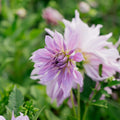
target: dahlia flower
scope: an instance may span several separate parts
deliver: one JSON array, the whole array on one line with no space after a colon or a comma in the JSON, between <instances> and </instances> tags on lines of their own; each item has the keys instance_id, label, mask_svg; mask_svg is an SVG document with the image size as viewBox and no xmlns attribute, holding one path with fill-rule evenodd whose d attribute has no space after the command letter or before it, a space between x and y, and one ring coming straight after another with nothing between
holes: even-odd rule
<instances>
[{"instance_id":1,"label":"dahlia flower","mask_svg":"<svg viewBox=\"0 0 120 120\"><path fill-rule=\"evenodd\" d=\"M62 21L63 17L58 11L50 7L49 7L45 9L44 9L42 14L43 18L47 21L47 23L55 25L59 24L58 23L58 21Z\"/></svg>"},{"instance_id":2,"label":"dahlia flower","mask_svg":"<svg viewBox=\"0 0 120 120\"><path fill-rule=\"evenodd\" d=\"M84 59L81 53L76 51L75 50L76 42L71 41L66 43L66 41L61 34L57 32L58 31L53 32L47 29L46 28L47 32L52 36L47 35L45 38L45 42L46 44L45 48L41 49L39 49L33 53L32 57L31 58L34 63L35 63L34 68L34 69L31 74L31 78L34 79L40 79L40 83L47 86L47 93L52 99L53 101L56 97L58 105L60 105L63 101L64 99L70 95L70 91L74 85L75 84L79 84L81 88L83 84L83 79L81 74L78 70L77 72L76 62L80 62L80 61L84 60ZM70 39L70 37L68 36L69 38L67 39ZM69 45L72 44L72 46Z\"/></svg>"},{"instance_id":3,"label":"dahlia flower","mask_svg":"<svg viewBox=\"0 0 120 120\"><path fill-rule=\"evenodd\" d=\"M120 66L117 61L117 60L115 59L120 58L119 54L117 50L113 45L112 43L107 41L112 35L112 33L110 33L106 35L100 35L100 27L101 29L102 25L96 25L98 26L93 25L90 27L79 18L79 14L77 10L75 13L75 17L72 21L72 22L65 20L63 20L63 21L65 25L65 39L67 44L74 49L79 52L83 54L83 56L85 59L83 63L83 66L86 72L86 74L94 80L96 81L101 80L103 80L114 75L117 72L115 71L120 71ZM100 77L98 70L99 72L99 65L102 64L102 74ZM77 43L76 46L73 46L72 43Z\"/></svg>"}]
</instances>

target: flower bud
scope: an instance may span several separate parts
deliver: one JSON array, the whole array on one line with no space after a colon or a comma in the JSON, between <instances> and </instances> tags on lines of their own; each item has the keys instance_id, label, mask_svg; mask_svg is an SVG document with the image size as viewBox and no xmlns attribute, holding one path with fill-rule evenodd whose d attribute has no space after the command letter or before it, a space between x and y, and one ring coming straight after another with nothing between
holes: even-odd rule
<instances>
[{"instance_id":1,"label":"flower bud","mask_svg":"<svg viewBox=\"0 0 120 120\"><path fill-rule=\"evenodd\" d=\"M16 14L21 18L25 18L26 14L26 10L23 8L21 8L17 10Z\"/></svg>"},{"instance_id":2,"label":"flower bud","mask_svg":"<svg viewBox=\"0 0 120 120\"><path fill-rule=\"evenodd\" d=\"M62 21L63 17L58 11L50 7L49 7L45 9L44 8L42 15L42 16L47 22L49 24L57 25L58 23L58 21Z\"/></svg>"},{"instance_id":3,"label":"flower bud","mask_svg":"<svg viewBox=\"0 0 120 120\"><path fill-rule=\"evenodd\" d=\"M79 8L80 12L85 13L89 12L90 8L89 4L88 4L85 2L80 2L79 4Z\"/></svg>"}]
</instances>

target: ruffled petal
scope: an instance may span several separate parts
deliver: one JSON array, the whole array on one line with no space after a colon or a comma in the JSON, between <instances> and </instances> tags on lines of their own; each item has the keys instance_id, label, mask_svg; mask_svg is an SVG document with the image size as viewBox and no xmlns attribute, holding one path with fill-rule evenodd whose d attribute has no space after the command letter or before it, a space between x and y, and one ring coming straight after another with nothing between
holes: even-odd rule
<instances>
[{"instance_id":1,"label":"ruffled petal","mask_svg":"<svg viewBox=\"0 0 120 120\"><path fill-rule=\"evenodd\" d=\"M84 60L83 55L80 53L74 53L76 54L72 56L72 60L78 62L80 62Z\"/></svg>"},{"instance_id":2,"label":"ruffled petal","mask_svg":"<svg viewBox=\"0 0 120 120\"><path fill-rule=\"evenodd\" d=\"M73 74L71 73L70 72L66 67L63 78L62 79L61 87L63 91L64 95L64 97L68 96L68 94L69 94L72 87L73 79Z\"/></svg>"},{"instance_id":3,"label":"ruffled petal","mask_svg":"<svg viewBox=\"0 0 120 120\"><path fill-rule=\"evenodd\" d=\"M80 87L83 87L83 77L79 71L75 70L74 71L74 80L78 85L79 83Z\"/></svg>"},{"instance_id":4,"label":"ruffled petal","mask_svg":"<svg viewBox=\"0 0 120 120\"><path fill-rule=\"evenodd\" d=\"M48 62L51 58L52 54L49 52L44 48L43 49L39 49L33 53L32 57L29 59L32 59L33 62Z\"/></svg>"}]
</instances>

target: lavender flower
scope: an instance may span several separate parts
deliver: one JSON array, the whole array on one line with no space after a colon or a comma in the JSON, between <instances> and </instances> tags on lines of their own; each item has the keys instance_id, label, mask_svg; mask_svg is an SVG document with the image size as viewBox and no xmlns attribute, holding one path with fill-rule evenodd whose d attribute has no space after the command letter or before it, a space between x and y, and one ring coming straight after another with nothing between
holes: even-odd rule
<instances>
[{"instance_id":1,"label":"lavender flower","mask_svg":"<svg viewBox=\"0 0 120 120\"><path fill-rule=\"evenodd\" d=\"M53 32L47 29L46 28L47 32L53 37L48 36L48 34L45 38L46 47L42 49L40 49L34 52L31 58L34 63L35 63L34 68L34 69L31 74L31 78L34 79L40 79L40 83L47 86L47 93L52 99L53 101L56 97L58 105L60 105L63 101L64 99L70 95L70 90L72 89L73 85L77 83L78 84L82 87L83 83L83 79L81 73L77 71L76 64L76 62L80 62L80 61L84 60L84 59L81 53L76 51L75 50L76 42L70 41L73 43L66 43L66 40L64 40L63 36L59 33L57 31ZM69 44L72 44L72 47L69 46Z\"/></svg>"},{"instance_id":2,"label":"lavender flower","mask_svg":"<svg viewBox=\"0 0 120 120\"><path fill-rule=\"evenodd\" d=\"M119 73L120 69L120 66L117 61L117 60L115 59L120 58L118 50L116 49L112 43L107 41L112 35L112 33L111 33L107 35L99 35L100 33L100 27L101 29L102 25L96 25L98 26L93 25L90 27L79 18L79 14L76 10L75 14L75 18L72 21L72 22L65 20L64 19L65 27L65 37L67 42L72 43L77 42L76 47L79 52L82 53L85 59L84 63L83 65L87 75L96 81L101 80L103 80L114 75L116 72L117 70ZM101 64L103 65L102 70L102 74L100 77L98 70L99 72L99 65ZM72 47L72 44L68 45Z\"/></svg>"}]
</instances>

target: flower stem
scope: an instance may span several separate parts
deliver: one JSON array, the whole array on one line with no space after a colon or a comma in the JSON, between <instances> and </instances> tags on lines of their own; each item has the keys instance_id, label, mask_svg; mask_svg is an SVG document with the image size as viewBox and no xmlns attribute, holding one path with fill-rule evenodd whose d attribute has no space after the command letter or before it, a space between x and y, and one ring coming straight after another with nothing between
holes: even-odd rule
<instances>
[{"instance_id":1,"label":"flower stem","mask_svg":"<svg viewBox=\"0 0 120 120\"><path fill-rule=\"evenodd\" d=\"M95 92L94 92L92 97L91 98L89 103L91 103L99 90L99 88L101 84L99 82L95 88L96 89Z\"/></svg>"},{"instance_id":2,"label":"flower stem","mask_svg":"<svg viewBox=\"0 0 120 120\"><path fill-rule=\"evenodd\" d=\"M80 113L80 87L78 83L77 87L78 91L77 97L78 107L78 120L80 120L80 116L81 118Z\"/></svg>"},{"instance_id":3,"label":"flower stem","mask_svg":"<svg viewBox=\"0 0 120 120\"><path fill-rule=\"evenodd\" d=\"M76 114L74 101L73 97L73 93L71 89L71 99L73 111L75 118L76 118Z\"/></svg>"},{"instance_id":4,"label":"flower stem","mask_svg":"<svg viewBox=\"0 0 120 120\"><path fill-rule=\"evenodd\" d=\"M86 103L85 110L83 117L83 120L86 120L86 117L89 105L87 104Z\"/></svg>"},{"instance_id":5,"label":"flower stem","mask_svg":"<svg viewBox=\"0 0 120 120\"><path fill-rule=\"evenodd\" d=\"M96 90L93 94L93 95L88 103L86 103L84 115L83 113L83 119L81 120L86 120L86 117L89 106L92 102L97 93L100 86L100 83L97 83L99 84L95 87Z\"/></svg>"}]
</instances>

